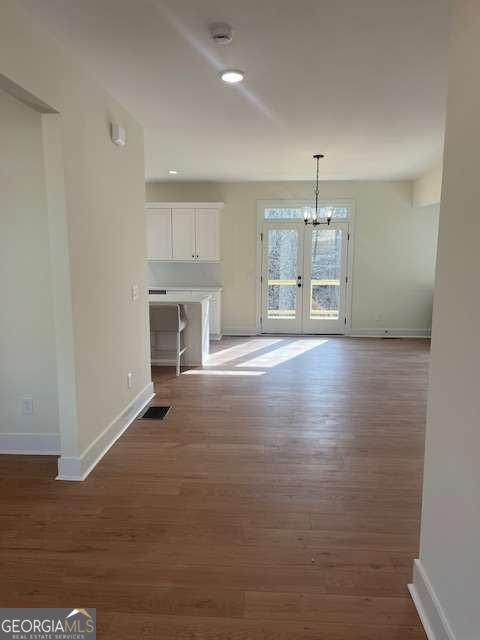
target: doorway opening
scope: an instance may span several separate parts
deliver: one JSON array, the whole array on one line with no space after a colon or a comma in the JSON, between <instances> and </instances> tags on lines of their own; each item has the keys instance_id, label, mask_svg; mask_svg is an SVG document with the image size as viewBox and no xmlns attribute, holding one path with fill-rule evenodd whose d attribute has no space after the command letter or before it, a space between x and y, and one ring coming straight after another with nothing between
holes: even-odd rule
<instances>
[{"instance_id":1,"label":"doorway opening","mask_svg":"<svg viewBox=\"0 0 480 640\"><path fill-rule=\"evenodd\" d=\"M308 202L283 203L261 202L258 208L259 243L258 250L258 323L261 333L296 334L346 334L350 325L352 252L353 230L353 201L322 201L319 211L321 221L326 221L328 212L332 215L331 223L314 226L304 224L304 214L313 206Z\"/></svg>"}]
</instances>

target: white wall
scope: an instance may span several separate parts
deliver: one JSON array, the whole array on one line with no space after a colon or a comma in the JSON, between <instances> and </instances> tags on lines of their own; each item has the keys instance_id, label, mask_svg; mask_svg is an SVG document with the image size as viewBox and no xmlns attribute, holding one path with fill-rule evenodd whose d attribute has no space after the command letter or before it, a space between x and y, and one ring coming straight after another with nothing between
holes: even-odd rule
<instances>
[{"instance_id":1,"label":"white wall","mask_svg":"<svg viewBox=\"0 0 480 640\"><path fill-rule=\"evenodd\" d=\"M62 452L69 457L80 457L104 430L150 382L147 348L147 320L144 290L146 283L144 205L145 194L142 128L125 109L89 77L88 73L67 51L12 0L2 0L0 7L0 73L60 113L60 137L64 168L66 219L70 268L71 302L73 313L73 342L75 377L76 424L74 437L65 439L69 447ZM126 127L128 141L124 149L111 144L109 129L112 120ZM131 299L131 286L134 282L140 286L140 298L134 304ZM127 389L126 376L128 371L135 373L133 388Z\"/></svg>"},{"instance_id":2,"label":"white wall","mask_svg":"<svg viewBox=\"0 0 480 640\"><path fill-rule=\"evenodd\" d=\"M36 450L44 441L46 450L59 450L60 443L58 417L57 381L52 290L51 284L48 225L43 158L41 115L0 90L0 273L2 277L2 297L0 317L0 451L23 450ZM33 398L34 415L22 415L22 400L25 396Z\"/></svg>"},{"instance_id":3,"label":"white wall","mask_svg":"<svg viewBox=\"0 0 480 640\"><path fill-rule=\"evenodd\" d=\"M480 632L480 405L479 380L480 346L480 302L478 278L480 271L480 217L479 213L480 185L478 165L480 92L478 70L480 63L480 6L477 0L456 0L453 4L453 17L449 69L449 90L445 152L445 166L441 209L428 411L420 559L415 578L415 586L436 633L436 640L477 640ZM440 608L452 632L449 637L438 614ZM437 604L432 601L431 592L436 594ZM431 593L424 587L426 582L430 583Z\"/></svg>"},{"instance_id":4,"label":"white wall","mask_svg":"<svg viewBox=\"0 0 480 640\"><path fill-rule=\"evenodd\" d=\"M347 197L355 199L356 207L352 319L352 330L376 330L389 329L414 331L424 331L430 329L438 217L438 207L432 207L423 209L411 206L411 182L326 182L321 185L322 198ZM225 207L221 213L221 248L223 259L224 305L224 331L254 331L256 319L255 303L256 233L257 199L306 199L312 196L312 183L302 182L201 183L163 182L159 183L147 183L147 201L225 201Z\"/></svg>"},{"instance_id":5,"label":"white wall","mask_svg":"<svg viewBox=\"0 0 480 640\"><path fill-rule=\"evenodd\" d=\"M440 203L441 195L443 171L443 162L439 162L416 179L413 184L413 202L414 206L428 206Z\"/></svg>"}]
</instances>

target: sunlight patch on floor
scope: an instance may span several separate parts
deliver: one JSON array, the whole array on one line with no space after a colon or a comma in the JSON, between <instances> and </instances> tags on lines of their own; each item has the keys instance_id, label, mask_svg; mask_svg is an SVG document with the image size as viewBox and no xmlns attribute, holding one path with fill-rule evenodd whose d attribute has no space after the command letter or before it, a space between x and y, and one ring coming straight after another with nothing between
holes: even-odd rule
<instances>
[{"instance_id":1,"label":"sunlight patch on floor","mask_svg":"<svg viewBox=\"0 0 480 640\"><path fill-rule=\"evenodd\" d=\"M248 355L256 351L272 346L281 341L281 339L269 338L258 338L260 339L251 340L241 344L210 354L208 357L206 366L220 366L234 360Z\"/></svg>"},{"instance_id":2,"label":"sunlight patch on floor","mask_svg":"<svg viewBox=\"0 0 480 640\"><path fill-rule=\"evenodd\" d=\"M237 367L266 368L271 368L288 361L313 349L328 342L326 339L300 339L290 342L285 345L242 363L236 365Z\"/></svg>"},{"instance_id":3,"label":"sunlight patch on floor","mask_svg":"<svg viewBox=\"0 0 480 640\"><path fill-rule=\"evenodd\" d=\"M265 374L265 371L255 371L227 370L199 369L191 369L193 370L184 371L181 375L193 375L216 376L260 376Z\"/></svg>"}]
</instances>

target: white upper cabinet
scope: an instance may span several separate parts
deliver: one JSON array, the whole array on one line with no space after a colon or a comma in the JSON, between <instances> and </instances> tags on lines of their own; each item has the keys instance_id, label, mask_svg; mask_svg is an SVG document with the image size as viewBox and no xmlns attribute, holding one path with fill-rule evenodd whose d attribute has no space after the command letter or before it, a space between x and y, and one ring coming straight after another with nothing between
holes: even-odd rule
<instances>
[{"instance_id":1,"label":"white upper cabinet","mask_svg":"<svg viewBox=\"0 0 480 640\"><path fill-rule=\"evenodd\" d=\"M172 209L172 227L173 249L173 260L194 260L196 257L195 234L195 219L196 215L194 209Z\"/></svg>"},{"instance_id":2,"label":"white upper cabinet","mask_svg":"<svg viewBox=\"0 0 480 640\"><path fill-rule=\"evenodd\" d=\"M219 213L224 203L146 203L148 260L191 261L207 261L214 262L220 260L220 233L219 226L220 220Z\"/></svg>"},{"instance_id":3,"label":"white upper cabinet","mask_svg":"<svg viewBox=\"0 0 480 640\"><path fill-rule=\"evenodd\" d=\"M172 237L171 218L172 214L171 209L157 209L155 210L147 210L146 221L147 243L147 256L148 260L172 260Z\"/></svg>"},{"instance_id":4,"label":"white upper cabinet","mask_svg":"<svg viewBox=\"0 0 480 640\"><path fill-rule=\"evenodd\" d=\"M219 242L219 214L217 209L197 209L195 213L196 258L199 260L209 260L211 261L220 259Z\"/></svg>"}]
</instances>

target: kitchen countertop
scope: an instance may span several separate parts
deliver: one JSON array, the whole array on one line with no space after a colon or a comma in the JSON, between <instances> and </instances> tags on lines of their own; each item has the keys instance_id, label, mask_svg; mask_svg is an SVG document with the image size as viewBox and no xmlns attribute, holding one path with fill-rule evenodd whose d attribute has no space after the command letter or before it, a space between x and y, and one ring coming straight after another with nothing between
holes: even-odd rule
<instances>
[{"instance_id":1,"label":"kitchen countertop","mask_svg":"<svg viewBox=\"0 0 480 640\"><path fill-rule=\"evenodd\" d=\"M161 285L149 285L149 290L155 289L156 290L166 290L171 289L180 291L184 290L188 291L199 290L216 291L220 291L224 288L222 286L214 285L208 286L210 285L167 285L163 284Z\"/></svg>"},{"instance_id":2,"label":"kitchen countertop","mask_svg":"<svg viewBox=\"0 0 480 640\"><path fill-rule=\"evenodd\" d=\"M181 304L200 303L210 299L212 297L207 293L191 293L188 291L183 292L162 294L149 294L148 300L150 304L161 303Z\"/></svg>"}]
</instances>

